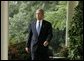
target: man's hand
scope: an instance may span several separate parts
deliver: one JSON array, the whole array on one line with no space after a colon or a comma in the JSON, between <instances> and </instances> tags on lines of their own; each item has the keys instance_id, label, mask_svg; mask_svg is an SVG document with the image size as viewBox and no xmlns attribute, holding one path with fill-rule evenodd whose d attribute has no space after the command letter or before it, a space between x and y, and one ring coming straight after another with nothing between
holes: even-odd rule
<instances>
[{"instance_id":1,"label":"man's hand","mask_svg":"<svg viewBox=\"0 0 84 61\"><path fill-rule=\"evenodd\" d=\"M25 49L28 54L29 52L29 48L27 46Z\"/></svg>"},{"instance_id":2,"label":"man's hand","mask_svg":"<svg viewBox=\"0 0 84 61\"><path fill-rule=\"evenodd\" d=\"M48 41L46 41L42 44L46 47L48 45Z\"/></svg>"}]
</instances>

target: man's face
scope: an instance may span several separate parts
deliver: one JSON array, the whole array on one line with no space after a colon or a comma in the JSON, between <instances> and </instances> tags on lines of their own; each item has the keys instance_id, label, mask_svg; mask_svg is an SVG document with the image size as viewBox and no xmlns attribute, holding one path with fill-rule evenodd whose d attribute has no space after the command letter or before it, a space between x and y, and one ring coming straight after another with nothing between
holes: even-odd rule
<instances>
[{"instance_id":1,"label":"man's face","mask_svg":"<svg viewBox=\"0 0 84 61\"><path fill-rule=\"evenodd\" d=\"M43 19L43 13L41 11L37 10L36 13L36 19L39 20Z\"/></svg>"}]
</instances>

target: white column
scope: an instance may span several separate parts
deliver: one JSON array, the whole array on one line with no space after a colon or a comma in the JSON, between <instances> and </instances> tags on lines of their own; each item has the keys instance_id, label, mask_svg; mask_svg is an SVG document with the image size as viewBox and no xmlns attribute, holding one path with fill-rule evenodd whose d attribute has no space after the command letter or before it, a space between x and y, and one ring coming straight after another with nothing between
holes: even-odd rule
<instances>
[{"instance_id":1,"label":"white column","mask_svg":"<svg viewBox=\"0 0 84 61\"><path fill-rule=\"evenodd\" d=\"M8 2L6 1L1 1L1 60L7 60L8 58Z\"/></svg>"},{"instance_id":2,"label":"white column","mask_svg":"<svg viewBox=\"0 0 84 61\"><path fill-rule=\"evenodd\" d=\"M70 26L69 24L72 19L74 15L75 9L73 9L77 6L78 2L79 1L67 1L67 13L66 17L67 15L66 24L66 36L65 40L66 38L65 45L66 46L68 47L69 45L69 37L68 30Z\"/></svg>"}]
</instances>

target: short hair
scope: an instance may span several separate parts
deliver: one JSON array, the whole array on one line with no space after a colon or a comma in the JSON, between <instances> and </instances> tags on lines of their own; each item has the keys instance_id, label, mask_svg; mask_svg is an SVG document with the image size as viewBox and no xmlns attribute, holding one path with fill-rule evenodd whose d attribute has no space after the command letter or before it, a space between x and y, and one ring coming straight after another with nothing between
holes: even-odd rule
<instances>
[{"instance_id":1,"label":"short hair","mask_svg":"<svg viewBox=\"0 0 84 61\"><path fill-rule=\"evenodd\" d=\"M44 15L44 10L42 9L38 9L35 11L39 11L43 13Z\"/></svg>"}]
</instances>

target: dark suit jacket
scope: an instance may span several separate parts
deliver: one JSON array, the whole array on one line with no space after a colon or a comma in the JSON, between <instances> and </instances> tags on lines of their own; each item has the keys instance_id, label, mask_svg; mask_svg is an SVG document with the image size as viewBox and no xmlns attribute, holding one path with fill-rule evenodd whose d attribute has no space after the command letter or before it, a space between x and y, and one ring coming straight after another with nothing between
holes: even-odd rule
<instances>
[{"instance_id":1,"label":"dark suit jacket","mask_svg":"<svg viewBox=\"0 0 84 61\"><path fill-rule=\"evenodd\" d=\"M52 26L50 22L43 20L40 32L39 36L36 30L36 20L32 22L31 23L29 29L30 30L29 33L29 37L27 43L27 47L31 49L31 53L32 53L36 54L34 53L38 54L36 53L43 55L41 54L45 55L46 52L47 54L48 46L47 47L43 46L44 41L46 41L50 42L50 40L51 40L53 35L52 34Z\"/></svg>"}]
</instances>

